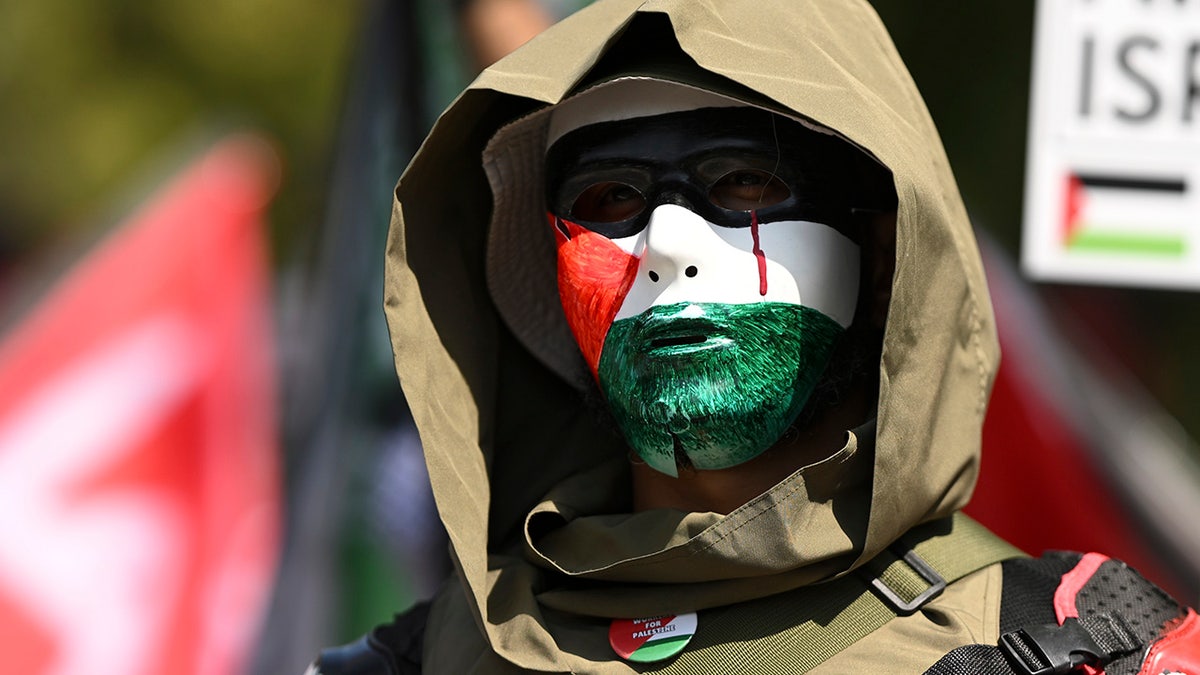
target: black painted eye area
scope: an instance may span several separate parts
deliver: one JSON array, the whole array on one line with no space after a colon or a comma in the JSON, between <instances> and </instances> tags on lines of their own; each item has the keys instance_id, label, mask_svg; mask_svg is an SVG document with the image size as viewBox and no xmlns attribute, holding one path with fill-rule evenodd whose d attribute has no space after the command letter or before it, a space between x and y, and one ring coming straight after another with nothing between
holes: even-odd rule
<instances>
[{"instance_id":1,"label":"black painted eye area","mask_svg":"<svg viewBox=\"0 0 1200 675\"><path fill-rule=\"evenodd\" d=\"M570 209L570 215L580 220L596 223L613 223L626 220L639 214L646 206L646 199L638 189L628 184L616 181L604 181L589 186L576 198Z\"/></svg>"},{"instance_id":2,"label":"black painted eye area","mask_svg":"<svg viewBox=\"0 0 1200 675\"><path fill-rule=\"evenodd\" d=\"M553 142L547 150L545 167L547 211L612 240L636 235L647 226L652 212L662 204L686 207L715 226L735 228L750 226L754 213L761 224L792 219L817 222L834 227L848 227L854 211L883 212L895 210L896 199L890 172L837 136L815 131L798 122L754 108L708 108L598 123L571 130Z\"/></svg>"},{"instance_id":3,"label":"black painted eye area","mask_svg":"<svg viewBox=\"0 0 1200 675\"><path fill-rule=\"evenodd\" d=\"M787 184L777 176L765 170L750 168L744 168L727 172L709 187L707 197L712 204L727 211L747 212L767 208L784 202L791 198L791 191ZM625 221L641 214L648 207L649 199L637 187L621 181L609 180L592 184L583 190L573 201L569 210L570 217L584 222L610 224Z\"/></svg>"},{"instance_id":4,"label":"black painted eye area","mask_svg":"<svg viewBox=\"0 0 1200 675\"><path fill-rule=\"evenodd\" d=\"M791 198L791 190L779 177L769 172L757 169L738 169L725 174L709 188L708 197L714 205L731 211L752 211L766 208L783 202Z\"/></svg>"}]
</instances>

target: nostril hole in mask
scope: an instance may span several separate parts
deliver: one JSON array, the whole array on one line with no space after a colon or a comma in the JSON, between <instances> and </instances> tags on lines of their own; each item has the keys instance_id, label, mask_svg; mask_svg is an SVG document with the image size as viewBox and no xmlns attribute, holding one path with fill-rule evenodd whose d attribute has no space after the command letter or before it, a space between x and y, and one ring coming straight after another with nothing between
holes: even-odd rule
<instances>
[{"instance_id":1,"label":"nostril hole in mask","mask_svg":"<svg viewBox=\"0 0 1200 675\"><path fill-rule=\"evenodd\" d=\"M648 275L652 282L657 282L659 279L659 275L654 271L649 271Z\"/></svg>"},{"instance_id":2,"label":"nostril hole in mask","mask_svg":"<svg viewBox=\"0 0 1200 675\"><path fill-rule=\"evenodd\" d=\"M685 275L688 277L693 277L697 276L698 272L698 268L695 266L688 266L685 270Z\"/></svg>"}]
</instances>

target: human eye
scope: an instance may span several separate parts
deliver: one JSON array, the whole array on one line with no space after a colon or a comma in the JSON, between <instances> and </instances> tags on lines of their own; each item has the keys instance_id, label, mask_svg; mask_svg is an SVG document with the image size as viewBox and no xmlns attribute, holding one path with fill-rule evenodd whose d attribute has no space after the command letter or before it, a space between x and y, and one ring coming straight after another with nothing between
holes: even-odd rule
<instances>
[{"instance_id":1,"label":"human eye","mask_svg":"<svg viewBox=\"0 0 1200 675\"><path fill-rule=\"evenodd\" d=\"M593 184L582 191L573 203L570 210L570 215L578 220L600 223L610 223L622 221L635 216L643 210L646 204L645 198L639 190L631 185L617 181L604 181Z\"/></svg>"},{"instance_id":2,"label":"human eye","mask_svg":"<svg viewBox=\"0 0 1200 675\"><path fill-rule=\"evenodd\" d=\"M791 191L784 182L772 173L758 169L737 169L724 174L709 188L709 198L712 203L724 209L739 211L749 211L765 208L783 202L791 196Z\"/></svg>"}]
</instances>

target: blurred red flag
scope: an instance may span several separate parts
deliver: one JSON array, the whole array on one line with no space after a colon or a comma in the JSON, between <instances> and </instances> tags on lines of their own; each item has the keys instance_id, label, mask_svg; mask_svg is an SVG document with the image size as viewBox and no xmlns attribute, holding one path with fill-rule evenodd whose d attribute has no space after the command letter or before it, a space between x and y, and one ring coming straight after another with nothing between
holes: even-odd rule
<instances>
[{"instance_id":1,"label":"blurred red flag","mask_svg":"<svg viewBox=\"0 0 1200 675\"><path fill-rule=\"evenodd\" d=\"M237 136L219 144L186 169L70 271L0 343L0 637L5 671L39 675L196 673L224 675L243 668L268 599L280 541L279 475L275 426L275 388L262 217L275 186L274 157L260 140Z\"/></svg>"},{"instance_id":2,"label":"blurred red flag","mask_svg":"<svg viewBox=\"0 0 1200 675\"><path fill-rule=\"evenodd\" d=\"M1099 362L1092 362L1063 338L1036 294L987 240L982 240L982 249L997 320L1002 356L983 431L982 472L967 512L1011 543L1036 556L1047 550L1095 551L1121 559L1176 596L1186 599L1193 585L1177 566L1166 564L1146 529L1152 525L1168 532L1169 523L1141 522L1127 501L1134 476L1118 474L1106 464L1099 445L1106 441L1114 445L1110 452L1149 456L1154 448L1129 446L1122 439L1122 426L1144 406L1118 384L1107 379ZM1085 403L1100 388L1118 401L1123 416L1103 415Z\"/></svg>"}]
</instances>

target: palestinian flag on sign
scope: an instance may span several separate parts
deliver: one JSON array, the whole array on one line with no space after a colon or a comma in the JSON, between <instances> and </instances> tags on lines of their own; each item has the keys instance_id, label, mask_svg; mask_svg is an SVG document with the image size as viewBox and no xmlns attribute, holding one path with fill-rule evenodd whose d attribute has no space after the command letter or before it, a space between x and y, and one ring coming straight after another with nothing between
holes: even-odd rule
<instances>
[{"instance_id":1,"label":"palestinian flag on sign","mask_svg":"<svg viewBox=\"0 0 1200 675\"><path fill-rule=\"evenodd\" d=\"M1190 215L1187 211L1187 182L1181 177L1153 177L1077 172L1066 175L1062 229L1064 245L1069 251L1178 258L1185 253L1184 233Z\"/></svg>"}]
</instances>

